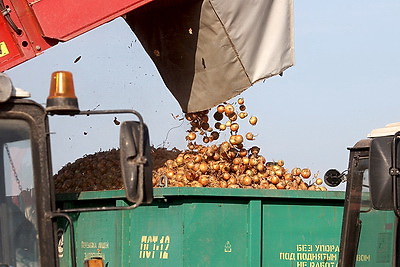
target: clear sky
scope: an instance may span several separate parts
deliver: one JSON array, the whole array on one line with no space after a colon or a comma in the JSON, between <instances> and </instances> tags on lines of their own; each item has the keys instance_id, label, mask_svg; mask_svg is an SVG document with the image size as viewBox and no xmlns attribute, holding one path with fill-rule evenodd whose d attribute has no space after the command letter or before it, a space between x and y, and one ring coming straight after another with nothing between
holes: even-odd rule
<instances>
[{"instance_id":1,"label":"clear sky","mask_svg":"<svg viewBox=\"0 0 400 267\"><path fill-rule=\"evenodd\" d=\"M305 0L295 2L295 66L287 70L282 77L274 77L258 84L243 93L249 113L259 116L259 124L251 131L258 136L253 143L261 147L261 152L269 161L284 159L286 167L309 167L314 173L319 172L321 177L329 168L336 168L341 171L347 168L348 160L347 148L366 137L370 130L382 127L388 123L400 121L400 107L397 93L400 88L400 0L375 1L369 0L346 1L342 0L329 1ZM58 70L68 70L74 74L75 88L81 109L104 109L133 108L141 113L149 127L152 144L183 149L185 145L184 137L187 126L170 114L183 116L179 105L166 88L153 64L129 28L122 19L117 19L70 41L56 46L46 51L40 56L6 72L12 79L15 86L30 91L33 99L44 104L47 96L51 72ZM54 171L83 155L118 146L118 129L109 118L103 120L91 118L51 118ZM80 61L73 63L80 56Z\"/></svg>"}]
</instances>

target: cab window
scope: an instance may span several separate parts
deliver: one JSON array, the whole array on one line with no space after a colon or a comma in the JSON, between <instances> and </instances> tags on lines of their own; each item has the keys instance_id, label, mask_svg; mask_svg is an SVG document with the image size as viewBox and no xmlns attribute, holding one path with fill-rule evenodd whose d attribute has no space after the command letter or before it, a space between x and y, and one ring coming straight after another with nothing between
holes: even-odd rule
<instances>
[{"instance_id":1,"label":"cab window","mask_svg":"<svg viewBox=\"0 0 400 267\"><path fill-rule=\"evenodd\" d=\"M38 233L36 209L35 187L33 177L33 171L31 141L30 127L27 121L9 119L0 121L0 189L0 266L39 266Z\"/></svg>"}]
</instances>

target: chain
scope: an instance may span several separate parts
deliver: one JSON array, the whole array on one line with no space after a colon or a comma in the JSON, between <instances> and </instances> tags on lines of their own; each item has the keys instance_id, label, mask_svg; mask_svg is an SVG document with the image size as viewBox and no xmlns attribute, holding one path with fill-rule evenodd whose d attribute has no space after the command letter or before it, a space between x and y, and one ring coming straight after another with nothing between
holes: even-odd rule
<instances>
[{"instance_id":1,"label":"chain","mask_svg":"<svg viewBox=\"0 0 400 267\"><path fill-rule=\"evenodd\" d=\"M11 154L9 148L7 144L5 144L5 148L8 156L13 173L19 188L20 192L22 192L22 187L20 179L18 177L16 169L12 159Z\"/></svg>"}]
</instances>

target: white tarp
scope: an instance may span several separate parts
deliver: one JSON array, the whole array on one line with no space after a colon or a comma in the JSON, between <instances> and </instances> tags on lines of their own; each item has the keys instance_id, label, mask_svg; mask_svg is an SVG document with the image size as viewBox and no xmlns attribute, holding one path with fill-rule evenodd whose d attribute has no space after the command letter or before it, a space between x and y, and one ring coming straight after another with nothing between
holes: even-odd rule
<instances>
[{"instance_id":1,"label":"white tarp","mask_svg":"<svg viewBox=\"0 0 400 267\"><path fill-rule=\"evenodd\" d=\"M208 109L239 94L256 82L281 73L294 64L293 15L293 0L157 0L128 14L126 19L157 67L166 85L181 105L182 110L186 112L193 112Z\"/></svg>"}]
</instances>

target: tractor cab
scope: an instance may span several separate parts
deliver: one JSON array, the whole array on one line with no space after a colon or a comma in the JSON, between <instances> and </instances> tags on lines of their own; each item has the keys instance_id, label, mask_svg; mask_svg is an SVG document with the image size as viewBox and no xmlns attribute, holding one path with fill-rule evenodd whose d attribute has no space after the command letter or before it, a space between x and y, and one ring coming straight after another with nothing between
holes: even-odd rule
<instances>
[{"instance_id":1,"label":"tractor cab","mask_svg":"<svg viewBox=\"0 0 400 267\"><path fill-rule=\"evenodd\" d=\"M363 225L363 221L362 216L371 212L380 210L387 211L393 211L395 215L395 223L383 226L387 228L377 229L377 258L381 257L380 263L392 261L396 267L399 262L398 255L398 237L399 230L398 226L399 210L399 184L398 180L400 173L400 160L399 162L400 150L399 140L400 134L400 123L390 124L383 128L373 130L368 136L368 138L360 141L350 148L349 164L348 171L341 173L335 170L329 170L325 175L325 180L328 185L335 186L346 180L347 182L340 247L339 266L356 266L358 246L360 243L360 235ZM389 240L383 231L393 228L396 234L394 240ZM384 248L395 247L393 252L394 258L390 259L384 255L390 255Z\"/></svg>"},{"instance_id":2,"label":"tractor cab","mask_svg":"<svg viewBox=\"0 0 400 267\"><path fill-rule=\"evenodd\" d=\"M52 115L85 116L120 113L129 113L137 116L140 121L125 121L121 123L120 139L121 169L125 187L126 197L132 204L124 209L133 209L143 203L150 203L152 199L151 168L151 160L149 156L149 143L147 130L139 113L133 110L79 111L72 83L72 74L65 72L53 73L50 94L46 109L34 101L26 99L30 94L14 87L6 74L0 73L0 215L0 266L57 266L58 255L57 250L58 241L57 230L57 221L62 220L70 222L69 211L56 209L54 185L51 160L48 116ZM78 212L101 211L108 211L107 207L102 207L98 209L83 209ZM73 267L76 265L73 259Z\"/></svg>"}]
</instances>

